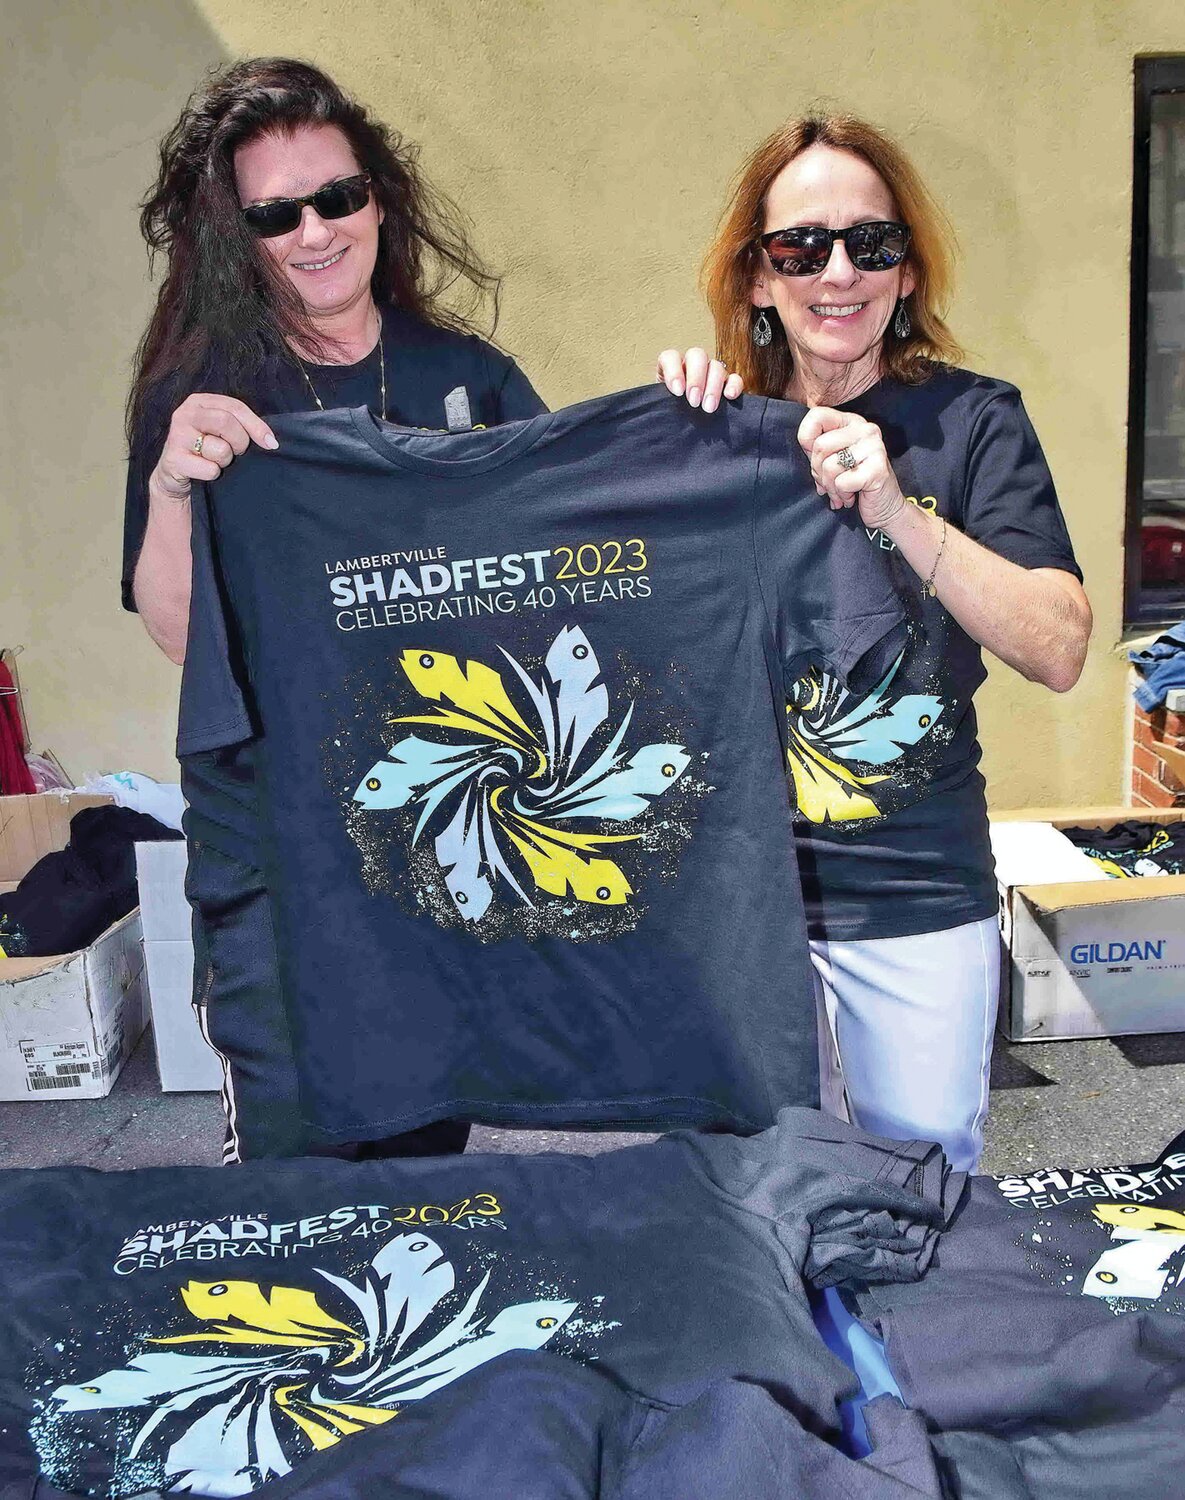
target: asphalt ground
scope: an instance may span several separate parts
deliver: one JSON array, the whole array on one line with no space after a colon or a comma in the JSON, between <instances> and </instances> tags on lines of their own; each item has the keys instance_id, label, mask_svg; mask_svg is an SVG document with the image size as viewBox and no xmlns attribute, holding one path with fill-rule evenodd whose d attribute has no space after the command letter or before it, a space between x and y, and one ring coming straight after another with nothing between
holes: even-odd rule
<instances>
[{"instance_id":1,"label":"asphalt ground","mask_svg":"<svg viewBox=\"0 0 1185 1500\"><path fill-rule=\"evenodd\" d=\"M983 1171L999 1173L1046 1167L1130 1164L1154 1159L1166 1143L1185 1128L1185 1036L1184 1032L1101 1040L1013 1044L997 1039ZM217 1094L160 1093L149 1031L106 1100L42 1100L0 1104L0 1166L35 1167L73 1164L111 1170L150 1166L219 1163L223 1119ZM469 1149L525 1154L547 1149L589 1154L650 1138L623 1133L512 1131L475 1127Z\"/></svg>"}]
</instances>

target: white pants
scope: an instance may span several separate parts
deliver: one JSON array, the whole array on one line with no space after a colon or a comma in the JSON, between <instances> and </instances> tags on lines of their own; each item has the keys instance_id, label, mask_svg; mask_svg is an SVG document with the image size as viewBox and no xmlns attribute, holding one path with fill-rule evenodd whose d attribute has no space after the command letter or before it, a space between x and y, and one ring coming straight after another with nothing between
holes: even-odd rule
<instances>
[{"instance_id":1,"label":"white pants","mask_svg":"<svg viewBox=\"0 0 1185 1500\"><path fill-rule=\"evenodd\" d=\"M896 1139L930 1139L940 1143L954 1168L974 1171L981 1155L988 1104L991 1049L997 1011L1000 961L998 928L994 917L942 931L896 938L810 943L820 1016L820 1043L823 1108L874 1134Z\"/></svg>"}]
</instances>

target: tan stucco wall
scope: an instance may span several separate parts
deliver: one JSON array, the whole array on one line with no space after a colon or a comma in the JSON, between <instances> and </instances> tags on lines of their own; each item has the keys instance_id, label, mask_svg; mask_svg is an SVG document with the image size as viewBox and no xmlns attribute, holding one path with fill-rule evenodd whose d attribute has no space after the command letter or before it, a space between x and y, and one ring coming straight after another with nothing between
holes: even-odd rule
<instances>
[{"instance_id":1,"label":"tan stucco wall","mask_svg":"<svg viewBox=\"0 0 1185 1500\"><path fill-rule=\"evenodd\" d=\"M327 5L296 0L203 0L197 5L9 0L3 88L11 146L0 166L10 218L0 251L0 297L16 334L0 372L4 435L5 568L0 643L18 643L35 742L51 744L75 772L126 765L168 775L177 675L115 604L121 505L120 417L128 362L150 300L133 214L152 171L154 144L205 65L258 51L305 55L325 67L421 144L428 174L469 208L482 249L507 275L500 335L552 405L647 379L660 346L711 337L694 278L730 174L744 151L783 117L822 96L899 132L956 223L965 253L954 320L976 367L1021 385L1056 475L1096 609L1096 640L1082 684L1060 699L996 667L979 701L995 805L1112 800L1121 794L1125 684L1119 655L1127 346L1132 56L1185 49L1185 17L1178 0L1081 0L1053 7L1020 0L841 1L827 7L763 0L707 7L675 0L602 0L594 5L517 0L368 0Z\"/></svg>"}]
</instances>

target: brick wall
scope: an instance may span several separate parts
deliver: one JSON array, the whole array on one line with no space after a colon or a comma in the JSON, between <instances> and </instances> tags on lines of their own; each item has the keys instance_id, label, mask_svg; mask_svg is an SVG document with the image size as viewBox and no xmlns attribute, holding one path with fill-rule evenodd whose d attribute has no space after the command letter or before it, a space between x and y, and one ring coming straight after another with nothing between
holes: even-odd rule
<instances>
[{"instance_id":1,"label":"brick wall","mask_svg":"<svg viewBox=\"0 0 1185 1500\"><path fill-rule=\"evenodd\" d=\"M1137 704L1134 708L1134 734L1132 754L1132 800L1135 805L1163 808L1185 806L1185 713L1162 708L1146 714Z\"/></svg>"}]
</instances>

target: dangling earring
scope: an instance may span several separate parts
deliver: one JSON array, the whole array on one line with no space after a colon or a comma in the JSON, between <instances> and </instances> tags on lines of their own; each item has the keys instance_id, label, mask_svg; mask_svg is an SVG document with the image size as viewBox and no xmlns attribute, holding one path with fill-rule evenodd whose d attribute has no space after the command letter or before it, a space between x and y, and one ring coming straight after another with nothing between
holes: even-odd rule
<instances>
[{"instance_id":1,"label":"dangling earring","mask_svg":"<svg viewBox=\"0 0 1185 1500\"><path fill-rule=\"evenodd\" d=\"M766 348L772 343L773 331L766 309L761 308L752 325L751 334L753 344L760 348Z\"/></svg>"},{"instance_id":2,"label":"dangling earring","mask_svg":"<svg viewBox=\"0 0 1185 1500\"><path fill-rule=\"evenodd\" d=\"M898 339L904 340L912 330L912 323L905 305L905 299L899 299L893 326L894 332Z\"/></svg>"}]
</instances>

